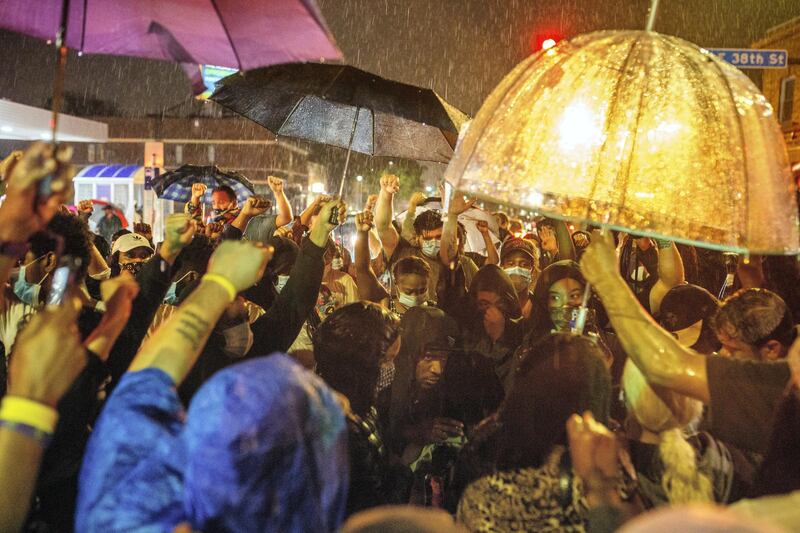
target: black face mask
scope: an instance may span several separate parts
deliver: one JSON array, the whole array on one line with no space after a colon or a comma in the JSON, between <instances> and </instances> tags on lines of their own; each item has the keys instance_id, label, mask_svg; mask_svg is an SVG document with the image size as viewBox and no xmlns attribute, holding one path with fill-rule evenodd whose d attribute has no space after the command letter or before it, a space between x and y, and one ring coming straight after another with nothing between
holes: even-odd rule
<instances>
[{"instance_id":1,"label":"black face mask","mask_svg":"<svg viewBox=\"0 0 800 533\"><path fill-rule=\"evenodd\" d=\"M132 263L128 263L123 265L120 265L121 269L131 272L134 277L138 275L145 263L143 262L136 262Z\"/></svg>"}]
</instances>

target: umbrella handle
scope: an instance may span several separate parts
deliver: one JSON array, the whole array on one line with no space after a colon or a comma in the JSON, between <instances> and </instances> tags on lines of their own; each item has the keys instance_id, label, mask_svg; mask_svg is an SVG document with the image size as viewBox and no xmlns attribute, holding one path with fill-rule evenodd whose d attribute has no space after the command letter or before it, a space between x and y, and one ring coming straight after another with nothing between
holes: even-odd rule
<instances>
[{"instance_id":1,"label":"umbrella handle","mask_svg":"<svg viewBox=\"0 0 800 533\"><path fill-rule=\"evenodd\" d=\"M338 207L334 207L331 211L331 215L329 221L330 225L338 226L339 224L339 209Z\"/></svg>"}]
</instances>

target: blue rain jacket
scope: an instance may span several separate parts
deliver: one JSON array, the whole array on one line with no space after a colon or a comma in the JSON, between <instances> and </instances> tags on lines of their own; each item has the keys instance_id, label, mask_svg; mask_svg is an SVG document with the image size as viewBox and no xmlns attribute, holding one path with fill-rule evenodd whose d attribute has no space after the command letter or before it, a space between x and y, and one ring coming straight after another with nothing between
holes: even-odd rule
<instances>
[{"instance_id":1,"label":"blue rain jacket","mask_svg":"<svg viewBox=\"0 0 800 533\"><path fill-rule=\"evenodd\" d=\"M203 532L222 531L326 532L336 530L344 517L349 481L346 419L331 390L316 376L300 367L288 356L277 354L233 365L215 374L196 394L186 415L170 377L158 368L126 373L103 409L87 447L80 476L76 530L83 532L134 531L170 531L182 521Z\"/></svg>"}]
</instances>

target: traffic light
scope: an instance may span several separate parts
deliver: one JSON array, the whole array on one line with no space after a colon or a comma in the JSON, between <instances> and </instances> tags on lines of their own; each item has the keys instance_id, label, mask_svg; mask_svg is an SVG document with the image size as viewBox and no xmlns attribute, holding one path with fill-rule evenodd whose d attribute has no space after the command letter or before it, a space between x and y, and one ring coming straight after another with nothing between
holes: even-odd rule
<instances>
[{"instance_id":1,"label":"traffic light","mask_svg":"<svg viewBox=\"0 0 800 533\"><path fill-rule=\"evenodd\" d=\"M563 38L559 32L544 32L535 34L534 39L532 39L531 44L532 52L534 53L554 47Z\"/></svg>"}]
</instances>

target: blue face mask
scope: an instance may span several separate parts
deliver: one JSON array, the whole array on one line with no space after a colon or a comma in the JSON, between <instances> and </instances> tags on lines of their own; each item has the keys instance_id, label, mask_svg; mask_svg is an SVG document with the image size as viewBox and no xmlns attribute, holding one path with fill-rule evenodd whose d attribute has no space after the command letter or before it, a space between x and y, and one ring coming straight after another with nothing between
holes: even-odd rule
<instances>
[{"instance_id":1,"label":"blue face mask","mask_svg":"<svg viewBox=\"0 0 800 533\"><path fill-rule=\"evenodd\" d=\"M179 279L171 283L165 296L163 302L170 305L177 305L178 296L177 295L177 285L193 272L189 271L183 276Z\"/></svg>"},{"instance_id":2,"label":"blue face mask","mask_svg":"<svg viewBox=\"0 0 800 533\"><path fill-rule=\"evenodd\" d=\"M37 307L41 304L39 298L41 290L41 284L47 276L47 274L41 279L39 283L31 283L26 281L26 268L32 264L40 260L46 256L42 255L29 263L20 267L18 275L13 287L13 291L17 298L24 303L32 306Z\"/></svg>"}]
</instances>

